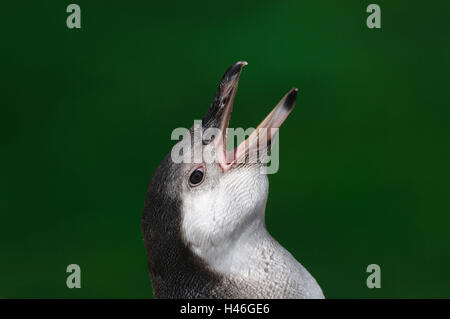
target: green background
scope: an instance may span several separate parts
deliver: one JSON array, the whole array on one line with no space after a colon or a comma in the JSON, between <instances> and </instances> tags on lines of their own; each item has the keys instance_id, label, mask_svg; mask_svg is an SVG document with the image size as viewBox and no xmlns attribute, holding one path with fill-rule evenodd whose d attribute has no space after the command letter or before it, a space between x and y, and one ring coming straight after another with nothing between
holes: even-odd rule
<instances>
[{"instance_id":1,"label":"green background","mask_svg":"<svg viewBox=\"0 0 450 319\"><path fill-rule=\"evenodd\" d=\"M280 132L280 171L271 177L266 219L269 231L315 276L328 298L450 297L450 181L449 1L376 1L382 8L382 29L366 28L367 1L207 1L153 2L76 1L81 6L82 28L70 30L66 26L68 1L12 1L2 3L0 17L1 176L0 181L0 298L152 297L139 223L148 182L157 165L173 144L169 137L175 127L189 127L206 112L224 70L236 60L249 61L242 75L230 127L255 127L291 87L299 87L298 104ZM66 288L66 267L73 262L81 266L82 289ZM381 265L381 289L366 288L366 266L373 263Z\"/></svg>"}]
</instances>

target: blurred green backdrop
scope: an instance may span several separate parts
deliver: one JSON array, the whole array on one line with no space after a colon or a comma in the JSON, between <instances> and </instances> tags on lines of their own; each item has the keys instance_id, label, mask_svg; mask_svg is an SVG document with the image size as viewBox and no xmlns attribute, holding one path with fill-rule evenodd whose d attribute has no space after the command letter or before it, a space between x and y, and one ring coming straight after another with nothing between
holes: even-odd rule
<instances>
[{"instance_id":1,"label":"blurred green backdrop","mask_svg":"<svg viewBox=\"0 0 450 319\"><path fill-rule=\"evenodd\" d=\"M224 70L237 59L250 62L243 72L231 122L231 127L255 127L293 85L300 89L298 104L280 132L280 171L271 177L266 220L270 231L316 278L329 298L450 297L450 188L450 144L449 55L449 1L376 1L382 9L382 29L372 31L366 27L366 7L372 1L209 1L151 2L77 1L82 11L82 29L66 28L66 1L3 2L0 21L1 49L1 105L0 298L152 297L139 223L148 182L157 165L171 146L170 133L176 127L189 127L206 112ZM82 268L82 289L66 289L66 267L73 262ZM382 289L366 288L367 264L380 264L382 272Z\"/></svg>"}]
</instances>

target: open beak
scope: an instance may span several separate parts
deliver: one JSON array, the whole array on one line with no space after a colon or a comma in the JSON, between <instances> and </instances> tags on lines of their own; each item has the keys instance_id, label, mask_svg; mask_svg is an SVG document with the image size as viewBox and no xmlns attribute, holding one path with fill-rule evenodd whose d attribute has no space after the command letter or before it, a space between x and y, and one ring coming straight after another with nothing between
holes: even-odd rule
<instances>
[{"instance_id":1,"label":"open beak","mask_svg":"<svg viewBox=\"0 0 450 319\"><path fill-rule=\"evenodd\" d=\"M219 134L213 140L215 148L216 160L221 167L224 173L230 170L236 163L240 163L250 156L248 154L257 154L270 148L271 142L281 126L295 105L298 89L294 88L290 90L267 116L250 135L246 140L241 143L238 147L230 151L226 150L226 134L242 68L248 63L244 61L240 61L228 68L223 77L217 90L216 95L207 113L202 120L203 129L211 128L215 128L219 130Z\"/></svg>"}]
</instances>

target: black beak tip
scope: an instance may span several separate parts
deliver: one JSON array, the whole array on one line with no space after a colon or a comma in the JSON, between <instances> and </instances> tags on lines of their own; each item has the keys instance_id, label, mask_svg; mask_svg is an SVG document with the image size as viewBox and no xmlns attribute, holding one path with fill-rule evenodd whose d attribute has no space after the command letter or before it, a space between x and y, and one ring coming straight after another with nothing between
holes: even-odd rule
<instances>
[{"instance_id":1,"label":"black beak tip","mask_svg":"<svg viewBox=\"0 0 450 319\"><path fill-rule=\"evenodd\" d=\"M292 88L294 89L291 89L289 93L288 93L284 103L284 107L288 110L291 110L294 106L295 105L297 96L298 90L297 88Z\"/></svg>"},{"instance_id":2,"label":"black beak tip","mask_svg":"<svg viewBox=\"0 0 450 319\"><path fill-rule=\"evenodd\" d=\"M239 75L243 67L248 64L246 61L239 61L229 67L225 73L223 78L226 80L232 80L237 75Z\"/></svg>"}]
</instances>

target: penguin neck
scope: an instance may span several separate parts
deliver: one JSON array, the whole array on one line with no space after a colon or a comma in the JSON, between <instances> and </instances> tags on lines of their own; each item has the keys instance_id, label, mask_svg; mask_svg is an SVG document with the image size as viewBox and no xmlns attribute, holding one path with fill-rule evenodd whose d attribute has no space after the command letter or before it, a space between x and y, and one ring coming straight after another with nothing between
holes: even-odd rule
<instances>
[{"instance_id":1,"label":"penguin neck","mask_svg":"<svg viewBox=\"0 0 450 319\"><path fill-rule=\"evenodd\" d=\"M232 239L228 240L219 246L200 257L209 267L213 271L225 277L230 276L237 276L250 277L257 271L263 271L268 259L276 255L279 249L285 250L269 233L266 228L264 218L265 205L256 213L256 217L243 228Z\"/></svg>"},{"instance_id":2,"label":"penguin neck","mask_svg":"<svg viewBox=\"0 0 450 319\"><path fill-rule=\"evenodd\" d=\"M210 297L212 288L217 285L220 280L218 276L208 269L207 265L199 258L193 254L181 238L180 229L181 225L180 212L180 202L172 199L163 197L165 198L151 198L147 203L156 202L166 203L164 206L150 205L146 205L141 223L144 235L144 240L147 251L149 272L151 276L154 295L159 298L203 298Z\"/></svg>"}]
</instances>

